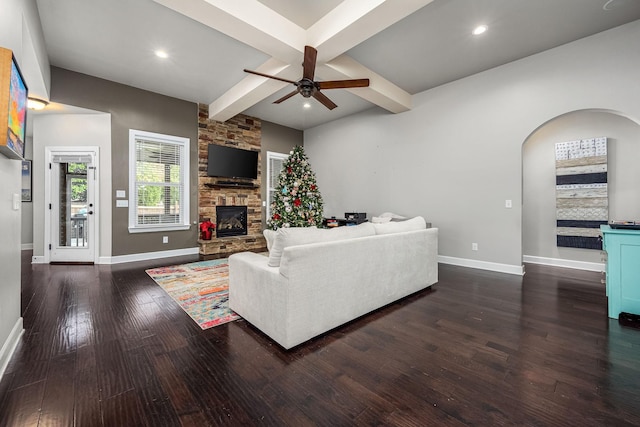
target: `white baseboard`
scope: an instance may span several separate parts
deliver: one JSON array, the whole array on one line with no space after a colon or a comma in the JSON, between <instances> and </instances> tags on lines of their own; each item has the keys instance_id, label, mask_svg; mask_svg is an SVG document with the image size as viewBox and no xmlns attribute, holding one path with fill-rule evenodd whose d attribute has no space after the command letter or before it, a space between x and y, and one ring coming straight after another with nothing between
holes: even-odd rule
<instances>
[{"instance_id":1,"label":"white baseboard","mask_svg":"<svg viewBox=\"0 0 640 427\"><path fill-rule=\"evenodd\" d=\"M33 243L25 243L21 245L21 250L32 250L33 248Z\"/></svg>"},{"instance_id":2,"label":"white baseboard","mask_svg":"<svg viewBox=\"0 0 640 427\"><path fill-rule=\"evenodd\" d=\"M523 255L523 262L535 264L553 266L599 272L605 272L605 263L586 262L571 260L542 257Z\"/></svg>"},{"instance_id":3,"label":"white baseboard","mask_svg":"<svg viewBox=\"0 0 640 427\"><path fill-rule=\"evenodd\" d=\"M19 342L19 340L24 331L23 326L23 318L19 317L14 325L14 326L6 341L5 341L0 350L0 378L2 377L15 350Z\"/></svg>"},{"instance_id":4,"label":"white baseboard","mask_svg":"<svg viewBox=\"0 0 640 427\"><path fill-rule=\"evenodd\" d=\"M175 250L163 251L142 253L118 256L107 256L99 257L97 264L116 264L141 261L155 259L169 258L181 256L195 255L199 254L199 247L189 248ZM45 264L45 256L32 256L32 264Z\"/></svg>"},{"instance_id":5,"label":"white baseboard","mask_svg":"<svg viewBox=\"0 0 640 427\"><path fill-rule=\"evenodd\" d=\"M439 263L486 270L517 275L524 275L524 266L520 265L512 265L497 263L452 257L439 255L438 260Z\"/></svg>"},{"instance_id":6,"label":"white baseboard","mask_svg":"<svg viewBox=\"0 0 640 427\"><path fill-rule=\"evenodd\" d=\"M98 264L116 264L156 259L169 258L181 256L194 255L200 254L198 246L193 248L187 248L183 249L143 253L126 255L107 257L99 257Z\"/></svg>"}]
</instances>

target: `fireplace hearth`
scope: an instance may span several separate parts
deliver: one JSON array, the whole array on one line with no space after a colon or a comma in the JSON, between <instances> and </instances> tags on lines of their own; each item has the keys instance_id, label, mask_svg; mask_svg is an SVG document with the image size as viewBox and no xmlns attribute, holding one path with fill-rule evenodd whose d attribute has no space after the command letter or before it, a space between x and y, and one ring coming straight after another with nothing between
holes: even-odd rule
<instances>
[{"instance_id":1,"label":"fireplace hearth","mask_svg":"<svg viewBox=\"0 0 640 427\"><path fill-rule=\"evenodd\" d=\"M247 206L216 206L216 238L247 235Z\"/></svg>"}]
</instances>

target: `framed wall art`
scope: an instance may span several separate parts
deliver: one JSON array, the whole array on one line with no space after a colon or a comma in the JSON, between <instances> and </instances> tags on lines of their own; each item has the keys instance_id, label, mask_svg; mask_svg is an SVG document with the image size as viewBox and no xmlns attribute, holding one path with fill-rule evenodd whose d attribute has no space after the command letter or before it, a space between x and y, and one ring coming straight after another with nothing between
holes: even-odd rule
<instances>
[{"instance_id":1,"label":"framed wall art","mask_svg":"<svg viewBox=\"0 0 640 427\"><path fill-rule=\"evenodd\" d=\"M31 160L22 160L22 202L32 202L32 164Z\"/></svg>"}]
</instances>

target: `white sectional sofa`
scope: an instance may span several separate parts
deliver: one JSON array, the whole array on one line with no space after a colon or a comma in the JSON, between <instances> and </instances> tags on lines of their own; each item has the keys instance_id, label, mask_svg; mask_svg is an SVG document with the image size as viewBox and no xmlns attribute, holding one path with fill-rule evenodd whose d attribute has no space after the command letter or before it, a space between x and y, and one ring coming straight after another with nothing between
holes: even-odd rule
<instances>
[{"instance_id":1,"label":"white sectional sofa","mask_svg":"<svg viewBox=\"0 0 640 427\"><path fill-rule=\"evenodd\" d=\"M381 307L432 285L438 281L437 252L438 228L427 228L423 217L417 217L406 221L377 224L366 223L356 226L331 229L297 228L279 229L273 238L268 236L269 256L248 252L234 254L229 257L229 300L230 308L286 349L291 348L327 331Z\"/></svg>"}]
</instances>

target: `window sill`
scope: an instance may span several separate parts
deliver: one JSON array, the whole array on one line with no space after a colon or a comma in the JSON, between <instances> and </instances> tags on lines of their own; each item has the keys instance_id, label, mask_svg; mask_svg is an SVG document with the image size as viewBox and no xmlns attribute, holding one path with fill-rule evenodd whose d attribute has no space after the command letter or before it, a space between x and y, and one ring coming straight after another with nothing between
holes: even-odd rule
<instances>
[{"instance_id":1,"label":"window sill","mask_svg":"<svg viewBox=\"0 0 640 427\"><path fill-rule=\"evenodd\" d=\"M180 231L189 230L192 226L188 224L186 225L167 226L149 227L128 227L129 233L142 233L159 232Z\"/></svg>"}]
</instances>

